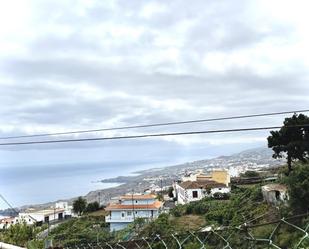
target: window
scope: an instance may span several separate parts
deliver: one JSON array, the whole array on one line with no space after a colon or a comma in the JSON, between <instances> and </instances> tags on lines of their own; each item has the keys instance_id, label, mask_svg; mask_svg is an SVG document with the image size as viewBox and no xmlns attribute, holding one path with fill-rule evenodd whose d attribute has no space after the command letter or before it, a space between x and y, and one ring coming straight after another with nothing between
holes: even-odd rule
<instances>
[{"instance_id":1,"label":"window","mask_svg":"<svg viewBox=\"0 0 309 249\"><path fill-rule=\"evenodd\" d=\"M198 192L196 191L192 191L192 194L193 198L198 198Z\"/></svg>"},{"instance_id":2,"label":"window","mask_svg":"<svg viewBox=\"0 0 309 249\"><path fill-rule=\"evenodd\" d=\"M127 214L127 216L131 216L132 215L132 211L128 211Z\"/></svg>"},{"instance_id":3,"label":"window","mask_svg":"<svg viewBox=\"0 0 309 249\"><path fill-rule=\"evenodd\" d=\"M138 203L137 199L135 202L136 203Z\"/></svg>"},{"instance_id":4,"label":"window","mask_svg":"<svg viewBox=\"0 0 309 249\"><path fill-rule=\"evenodd\" d=\"M121 214L122 219L124 216L125 218L125 213L123 211Z\"/></svg>"}]
</instances>

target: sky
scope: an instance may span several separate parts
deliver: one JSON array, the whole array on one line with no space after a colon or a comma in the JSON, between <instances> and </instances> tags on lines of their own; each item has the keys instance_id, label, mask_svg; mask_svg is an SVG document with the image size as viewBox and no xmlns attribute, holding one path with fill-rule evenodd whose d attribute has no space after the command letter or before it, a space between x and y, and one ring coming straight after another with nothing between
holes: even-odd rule
<instances>
[{"instance_id":1,"label":"sky","mask_svg":"<svg viewBox=\"0 0 309 249\"><path fill-rule=\"evenodd\" d=\"M309 105L308 92L309 60L308 1L262 0L258 1L240 0L163 1L108 0L12 0L8 1L0 0L0 137L32 134L115 127L121 126L211 118L259 113L307 109ZM0 147L0 169L12 165L24 167L28 165L81 162L118 162L120 171L122 163L141 164L152 163L164 166L176 163L228 154L259 146L266 146L267 131L256 132L170 137L134 140ZM159 132L171 132L280 125L285 115L277 117L227 121L180 126L101 132L92 134L74 135L73 138L100 136L104 137Z\"/></svg>"}]
</instances>

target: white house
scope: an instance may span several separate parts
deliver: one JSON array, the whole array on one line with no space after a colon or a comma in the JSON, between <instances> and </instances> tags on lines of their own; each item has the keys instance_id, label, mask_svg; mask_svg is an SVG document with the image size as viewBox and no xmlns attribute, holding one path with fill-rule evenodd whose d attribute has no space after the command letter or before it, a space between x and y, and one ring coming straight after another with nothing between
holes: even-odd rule
<instances>
[{"instance_id":1,"label":"white house","mask_svg":"<svg viewBox=\"0 0 309 249\"><path fill-rule=\"evenodd\" d=\"M62 220L72 215L72 206L68 206L68 202L57 202L54 207L49 207L51 208L41 210L29 209L23 212L20 212L18 216L14 218L14 223L20 223L24 222L30 225L38 222L45 223L55 222L59 220Z\"/></svg>"},{"instance_id":2,"label":"white house","mask_svg":"<svg viewBox=\"0 0 309 249\"><path fill-rule=\"evenodd\" d=\"M62 201L61 202L57 202L55 205L55 208L58 209L64 209L64 217L67 218L65 217L70 217L74 215L73 210L73 206L69 205L68 202Z\"/></svg>"},{"instance_id":3,"label":"white house","mask_svg":"<svg viewBox=\"0 0 309 249\"><path fill-rule=\"evenodd\" d=\"M46 223L55 222L55 221L64 219L64 215L65 211L64 209L54 208L53 209L35 210L28 210L24 212L18 213L20 214L16 217L15 218L15 222L13 223L21 223L25 222L25 223L30 225L39 222Z\"/></svg>"},{"instance_id":4,"label":"white house","mask_svg":"<svg viewBox=\"0 0 309 249\"><path fill-rule=\"evenodd\" d=\"M14 224L14 218L12 217L4 217L0 219L0 229L3 230L1 229L6 229L10 227L10 226Z\"/></svg>"},{"instance_id":5,"label":"white house","mask_svg":"<svg viewBox=\"0 0 309 249\"><path fill-rule=\"evenodd\" d=\"M185 181L187 182L175 183L175 189L177 200L177 204L184 204L189 203L193 201L197 201L207 196L214 196L215 193L218 193L225 194L230 192L230 187L225 185L226 184L216 182L214 181L205 181L201 182L197 181L190 182L192 181Z\"/></svg>"},{"instance_id":6,"label":"white house","mask_svg":"<svg viewBox=\"0 0 309 249\"><path fill-rule=\"evenodd\" d=\"M207 196L214 196L214 194L218 193L222 194L226 194L230 192L230 186L229 188L230 180L230 176L228 171L219 169L218 170L214 170L208 175L203 174L200 170L197 174L188 174L182 178L182 182L175 182L173 187L177 198L177 204L184 204L199 200Z\"/></svg>"},{"instance_id":7,"label":"white house","mask_svg":"<svg viewBox=\"0 0 309 249\"><path fill-rule=\"evenodd\" d=\"M268 184L263 186L262 187L262 191L263 197L266 202L274 205L278 205L286 202L289 198L287 191L287 187L285 185L279 184Z\"/></svg>"},{"instance_id":8,"label":"white house","mask_svg":"<svg viewBox=\"0 0 309 249\"><path fill-rule=\"evenodd\" d=\"M115 231L123 229L129 224L133 222L137 218L153 219L157 218L161 211L163 207L163 202L157 200L155 195L149 194L129 194L120 197L117 203L111 203L107 206L105 210L109 211L111 213L105 217L105 222L110 224L110 230Z\"/></svg>"}]
</instances>

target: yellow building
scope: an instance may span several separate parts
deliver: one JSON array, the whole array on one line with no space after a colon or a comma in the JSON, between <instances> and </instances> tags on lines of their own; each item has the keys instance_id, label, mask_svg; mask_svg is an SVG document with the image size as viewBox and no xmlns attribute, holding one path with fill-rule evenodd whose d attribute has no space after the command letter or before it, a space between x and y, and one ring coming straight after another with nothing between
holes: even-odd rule
<instances>
[{"instance_id":1,"label":"yellow building","mask_svg":"<svg viewBox=\"0 0 309 249\"><path fill-rule=\"evenodd\" d=\"M183 178L182 180L185 181L197 181L201 182L206 181L215 181L215 182L224 184L227 186L229 186L230 182L230 176L227 170L214 170L208 175L206 175L200 172L197 174L184 177Z\"/></svg>"},{"instance_id":2,"label":"yellow building","mask_svg":"<svg viewBox=\"0 0 309 249\"><path fill-rule=\"evenodd\" d=\"M225 184L227 187L230 183L230 176L228 172L229 171L223 170L215 170L211 172L211 174L212 180L217 182Z\"/></svg>"}]
</instances>

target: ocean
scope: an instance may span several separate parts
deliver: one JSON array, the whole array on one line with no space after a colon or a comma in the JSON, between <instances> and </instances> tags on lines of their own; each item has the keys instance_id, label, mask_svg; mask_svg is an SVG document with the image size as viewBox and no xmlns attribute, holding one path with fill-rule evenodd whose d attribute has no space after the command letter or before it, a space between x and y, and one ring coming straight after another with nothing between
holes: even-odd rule
<instances>
[{"instance_id":1,"label":"ocean","mask_svg":"<svg viewBox=\"0 0 309 249\"><path fill-rule=\"evenodd\" d=\"M137 165L117 165L101 163L77 163L73 164L67 164L63 165L59 164L19 165L7 167L0 167L0 192L15 208L23 205L44 203L61 199L66 199L87 194L89 191L117 186L117 183L101 183L100 180L114 177L132 175L135 171L143 170L155 167L154 165L145 164ZM5 209L9 207L0 199L0 209Z\"/></svg>"}]
</instances>

